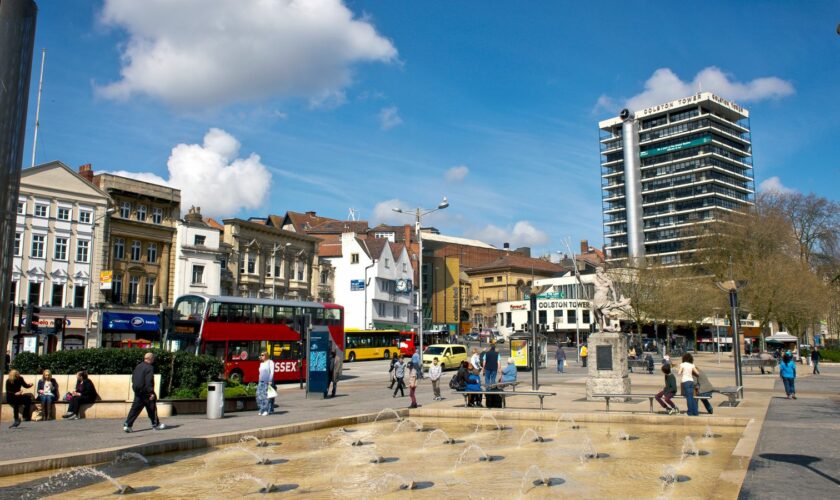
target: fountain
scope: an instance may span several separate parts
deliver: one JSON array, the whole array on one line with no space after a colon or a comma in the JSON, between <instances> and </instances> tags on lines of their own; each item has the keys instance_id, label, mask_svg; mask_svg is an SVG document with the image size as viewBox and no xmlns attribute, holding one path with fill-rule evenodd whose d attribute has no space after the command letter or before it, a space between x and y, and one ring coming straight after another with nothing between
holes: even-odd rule
<instances>
[{"instance_id":1,"label":"fountain","mask_svg":"<svg viewBox=\"0 0 840 500\"><path fill-rule=\"evenodd\" d=\"M272 463L271 459L260 455L248 449L241 446L237 446L220 451L221 454L227 453L238 452L247 454L256 459L256 465L271 465Z\"/></svg>"},{"instance_id":2,"label":"fountain","mask_svg":"<svg viewBox=\"0 0 840 500\"><path fill-rule=\"evenodd\" d=\"M256 437L257 436L249 435L245 435L247 436L243 436L240 440L240 443L246 443L249 441L255 441L257 447L268 447L269 443Z\"/></svg>"},{"instance_id":3,"label":"fountain","mask_svg":"<svg viewBox=\"0 0 840 500\"><path fill-rule=\"evenodd\" d=\"M529 428L524 431L519 440L518 447L521 447L524 439L532 434L533 438L529 442L537 442L541 443L546 442L546 439L541 436L532 428Z\"/></svg>"},{"instance_id":4,"label":"fountain","mask_svg":"<svg viewBox=\"0 0 840 500\"><path fill-rule=\"evenodd\" d=\"M687 456L698 456L700 453L693 439L689 436L685 436L681 452L681 455L683 458Z\"/></svg>"},{"instance_id":5,"label":"fountain","mask_svg":"<svg viewBox=\"0 0 840 500\"><path fill-rule=\"evenodd\" d=\"M630 435L623 429L619 429L616 434L618 440L621 441L629 441L638 439L638 437Z\"/></svg>"},{"instance_id":6,"label":"fountain","mask_svg":"<svg viewBox=\"0 0 840 500\"><path fill-rule=\"evenodd\" d=\"M560 485L566 481L561 478L557 477L550 477L543 473L543 471L536 465L531 465L522 476L522 483L520 487L520 495L525 495L529 477L533 476L537 477L530 483L534 487L542 486L549 487Z\"/></svg>"},{"instance_id":7,"label":"fountain","mask_svg":"<svg viewBox=\"0 0 840 500\"><path fill-rule=\"evenodd\" d=\"M558 433L559 426L561 421L569 423L571 429L576 430L580 429L580 426L577 424L572 416L568 414L562 414L557 420L555 424L555 433Z\"/></svg>"},{"instance_id":8,"label":"fountain","mask_svg":"<svg viewBox=\"0 0 840 500\"><path fill-rule=\"evenodd\" d=\"M255 483L259 486L258 492L264 494L274 492L277 487L273 484L247 473L238 473L227 477L223 479L227 482L240 481L251 481Z\"/></svg>"},{"instance_id":9,"label":"fountain","mask_svg":"<svg viewBox=\"0 0 840 500\"><path fill-rule=\"evenodd\" d=\"M442 443L451 445L452 444L456 444L457 441L453 438L449 436L446 432L439 428L436 428L429 433L426 438L423 446L426 447L434 435L438 434L442 434L444 438Z\"/></svg>"},{"instance_id":10,"label":"fountain","mask_svg":"<svg viewBox=\"0 0 840 500\"><path fill-rule=\"evenodd\" d=\"M149 465L149 461L146 457L139 453L133 452L121 452L114 461L114 463L119 463L134 460L141 462L145 465Z\"/></svg>"},{"instance_id":11,"label":"fountain","mask_svg":"<svg viewBox=\"0 0 840 500\"><path fill-rule=\"evenodd\" d=\"M401 429L404 424L408 423L412 423L415 427L415 431L422 432L424 428L423 424L411 418L407 418L400 421L395 428L393 432L397 432Z\"/></svg>"},{"instance_id":12,"label":"fountain","mask_svg":"<svg viewBox=\"0 0 840 500\"><path fill-rule=\"evenodd\" d=\"M505 430L498 422L494 416L490 414L485 414L480 417L478 424L477 422L475 429L476 434L482 426L484 420L488 418L492 420L494 425L498 431Z\"/></svg>"},{"instance_id":13,"label":"fountain","mask_svg":"<svg viewBox=\"0 0 840 500\"><path fill-rule=\"evenodd\" d=\"M709 425L707 425L703 434L703 437L708 439L715 438L719 438L722 436L714 433L712 429Z\"/></svg>"},{"instance_id":14,"label":"fountain","mask_svg":"<svg viewBox=\"0 0 840 500\"><path fill-rule=\"evenodd\" d=\"M708 491L724 491L720 496L733 499L732 485L718 479L721 472L739 465L730 455L739 438L739 432L714 428L722 437L700 441L705 425L646 423L623 419L621 424L592 422L576 433L564 423L558 424L559 438L551 435L551 421L529 420L510 414L517 420L485 418L473 438L461 438L472 433L478 420L461 417L459 412L445 417L411 417L430 430L427 434L412 432L417 426L415 421L393 432L397 424L391 414L384 414L377 424L371 423L376 411L367 422L352 422L354 432L348 433L336 426L283 434L283 465L272 469L253 464L260 455L270 458L274 466L282 461L271 448L257 448L252 438L211 449L178 451L159 458L148 458L154 467L144 467L139 458L128 455L119 459L131 461L96 468L137 492L159 498L197 498L257 494L257 490L274 494L298 487L297 493L318 497L343 496L349 498L406 494L425 488L437 494L497 498L562 496L620 498L631 492L636 498L652 498L662 495L699 496ZM38 472L0 478L0 498L30 499L48 497L104 498L118 488L101 475L88 473L80 479L67 480L66 473ZM710 456L697 458L681 454L682 439L688 434ZM274 444L274 434L241 433L233 438L237 441L245 434L253 434ZM640 437L638 443L620 444L623 435ZM540 444L533 439L541 435L551 437L551 444ZM441 445L458 437L458 446ZM323 439L333 435L334 442L324 445ZM516 430L512 432L497 432L499 427ZM353 442L362 441L362 447L350 447ZM434 486L422 480L434 477ZM612 461L604 452L617 457Z\"/></svg>"},{"instance_id":15,"label":"fountain","mask_svg":"<svg viewBox=\"0 0 840 500\"><path fill-rule=\"evenodd\" d=\"M105 479L118 489L113 493L116 494L121 495L131 493L135 490L130 486L121 484L116 479L101 471L92 467L84 466L70 472L71 479L72 477L79 478L86 476L95 477Z\"/></svg>"},{"instance_id":16,"label":"fountain","mask_svg":"<svg viewBox=\"0 0 840 500\"><path fill-rule=\"evenodd\" d=\"M380 410L374 419L373 423L379 422L378 421L383 414L388 413L392 414L398 422L403 420L403 419L397 411L392 408L385 408L381 410Z\"/></svg>"}]
</instances>

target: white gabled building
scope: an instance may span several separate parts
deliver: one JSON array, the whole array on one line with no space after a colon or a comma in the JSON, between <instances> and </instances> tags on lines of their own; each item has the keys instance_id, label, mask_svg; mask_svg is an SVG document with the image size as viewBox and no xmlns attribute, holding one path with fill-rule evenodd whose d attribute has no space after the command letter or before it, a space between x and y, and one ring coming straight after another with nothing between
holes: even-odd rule
<instances>
[{"instance_id":1,"label":"white gabled building","mask_svg":"<svg viewBox=\"0 0 840 500\"><path fill-rule=\"evenodd\" d=\"M328 259L335 269L335 301L345 307L345 329L393 329L408 330L415 326L413 268L404 244L392 243L384 238L359 238L354 232L341 234L341 254Z\"/></svg>"},{"instance_id":2,"label":"white gabled building","mask_svg":"<svg viewBox=\"0 0 840 500\"><path fill-rule=\"evenodd\" d=\"M191 207L184 219L177 222L176 231L176 236L174 286L174 298L191 293L199 293L218 296L221 292L221 284L222 272L226 271L226 264L230 249L227 245L221 242L221 230L207 223L200 214L200 208Z\"/></svg>"}]
</instances>

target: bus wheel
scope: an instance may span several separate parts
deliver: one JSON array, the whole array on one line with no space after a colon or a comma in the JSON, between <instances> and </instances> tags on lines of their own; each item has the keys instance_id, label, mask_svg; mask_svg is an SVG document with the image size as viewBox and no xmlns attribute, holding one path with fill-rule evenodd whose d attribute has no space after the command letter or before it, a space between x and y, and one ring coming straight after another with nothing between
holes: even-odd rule
<instances>
[{"instance_id":1,"label":"bus wheel","mask_svg":"<svg viewBox=\"0 0 840 500\"><path fill-rule=\"evenodd\" d=\"M241 384L242 382L243 376L242 372L238 370L233 370L230 374L228 378L231 383Z\"/></svg>"},{"instance_id":2,"label":"bus wheel","mask_svg":"<svg viewBox=\"0 0 840 500\"><path fill-rule=\"evenodd\" d=\"M383 359L387 360L390 359L390 353L387 349L386 351L385 349Z\"/></svg>"},{"instance_id":3,"label":"bus wheel","mask_svg":"<svg viewBox=\"0 0 840 500\"><path fill-rule=\"evenodd\" d=\"M354 362L356 360L356 356L354 352L351 352L349 355L349 360L350 362Z\"/></svg>"}]
</instances>

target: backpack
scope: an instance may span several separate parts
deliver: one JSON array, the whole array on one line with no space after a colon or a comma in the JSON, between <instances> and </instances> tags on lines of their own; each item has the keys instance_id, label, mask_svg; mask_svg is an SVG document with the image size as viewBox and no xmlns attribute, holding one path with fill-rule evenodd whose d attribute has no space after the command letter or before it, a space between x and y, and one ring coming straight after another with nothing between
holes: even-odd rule
<instances>
[{"instance_id":1,"label":"backpack","mask_svg":"<svg viewBox=\"0 0 840 500\"><path fill-rule=\"evenodd\" d=\"M461 390L461 389L458 378L458 374L456 373L457 374L453 375L449 382L449 387L454 390Z\"/></svg>"}]
</instances>

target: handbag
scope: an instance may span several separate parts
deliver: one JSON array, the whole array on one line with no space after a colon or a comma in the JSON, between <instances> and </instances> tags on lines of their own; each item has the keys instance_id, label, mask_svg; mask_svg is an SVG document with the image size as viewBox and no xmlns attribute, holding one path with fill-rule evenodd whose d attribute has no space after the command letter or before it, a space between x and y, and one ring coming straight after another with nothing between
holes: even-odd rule
<instances>
[{"instance_id":1,"label":"handbag","mask_svg":"<svg viewBox=\"0 0 840 500\"><path fill-rule=\"evenodd\" d=\"M269 399L273 399L277 397L277 391L272 386L268 386L267 389L266 394L266 398Z\"/></svg>"},{"instance_id":2,"label":"handbag","mask_svg":"<svg viewBox=\"0 0 840 500\"><path fill-rule=\"evenodd\" d=\"M68 402L72 400L73 398L73 396L71 392L67 392L64 397L64 401Z\"/></svg>"}]
</instances>

